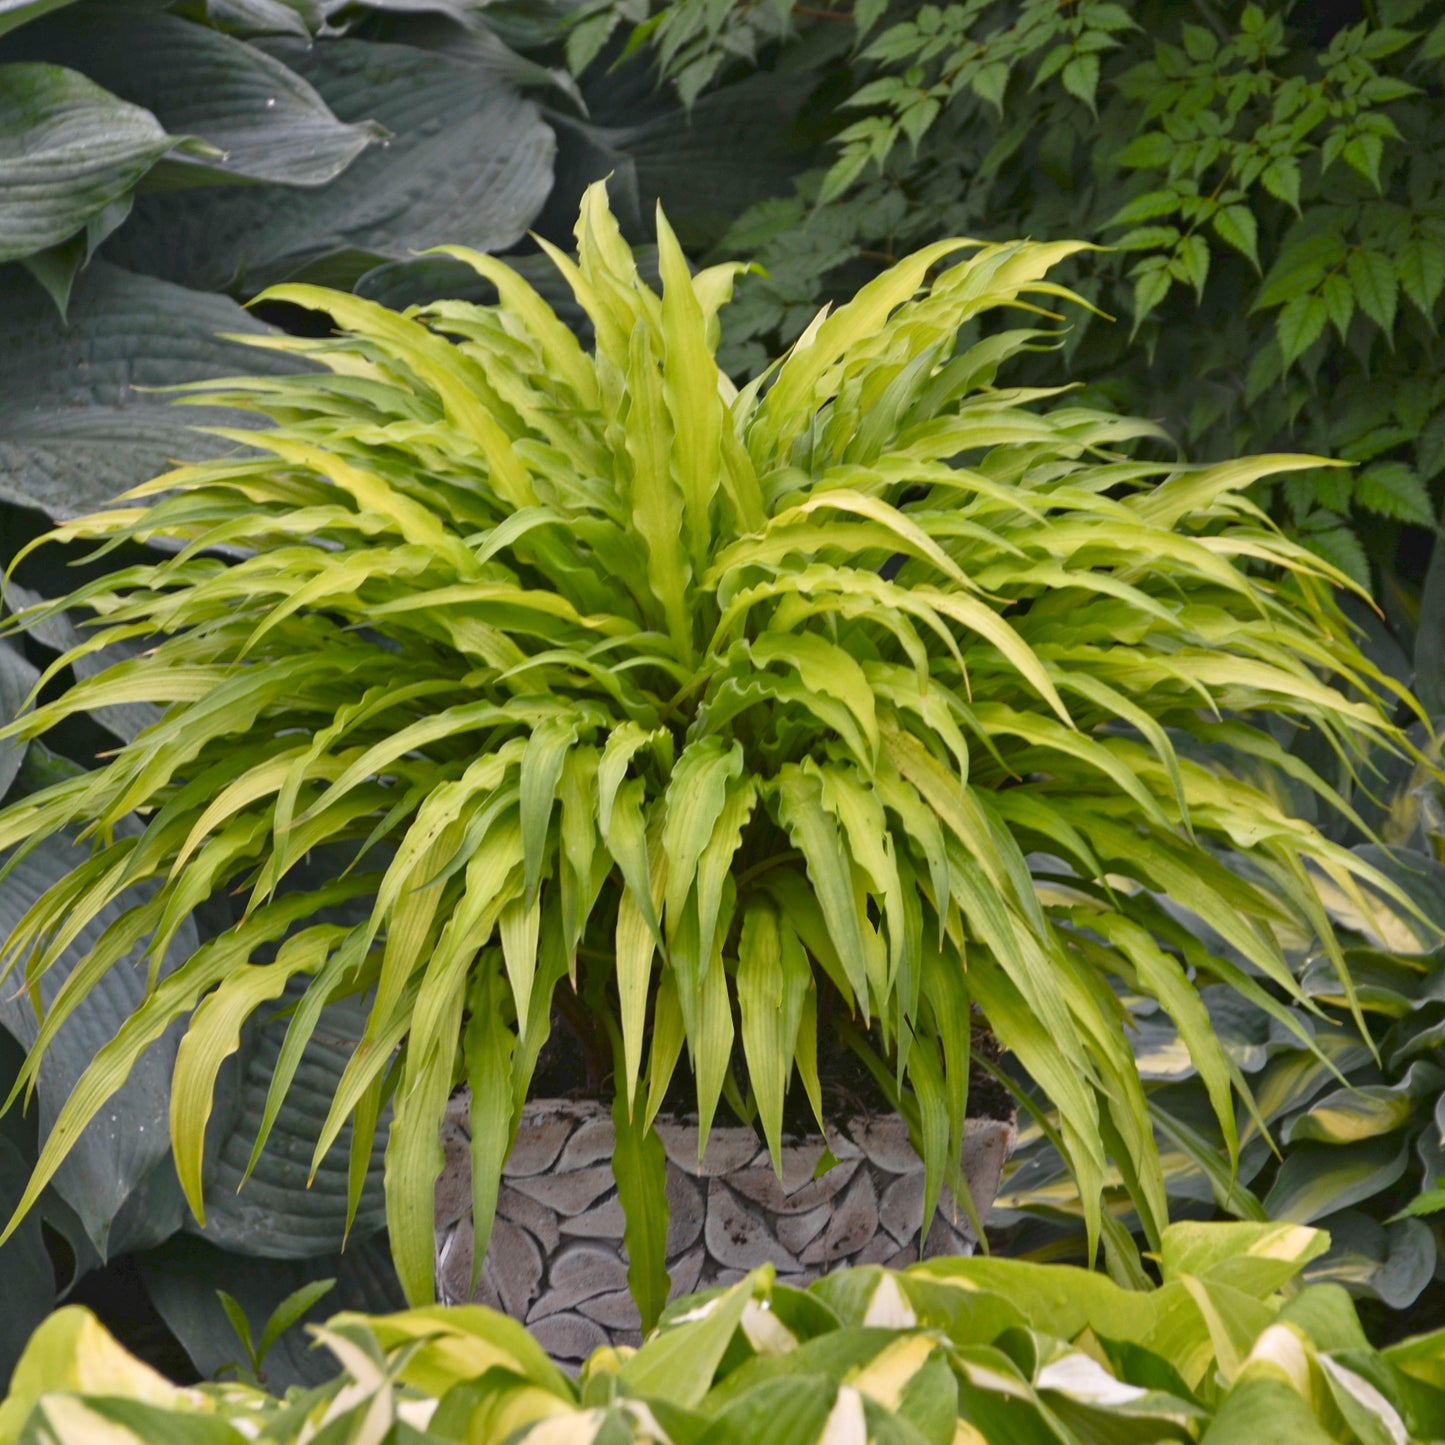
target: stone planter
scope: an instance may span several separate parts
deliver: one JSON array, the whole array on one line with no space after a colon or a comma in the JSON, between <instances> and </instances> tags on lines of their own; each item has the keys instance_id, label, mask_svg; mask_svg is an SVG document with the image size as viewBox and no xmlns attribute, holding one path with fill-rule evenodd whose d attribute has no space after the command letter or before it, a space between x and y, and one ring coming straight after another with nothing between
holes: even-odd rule
<instances>
[{"instance_id":1,"label":"stone planter","mask_svg":"<svg viewBox=\"0 0 1445 1445\"><path fill-rule=\"evenodd\" d=\"M443 1303L484 1302L526 1323L539 1343L560 1361L581 1363L598 1345L639 1343L639 1319L627 1288L622 1214L610 1165L614 1139L609 1108L595 1102L539 1101L527 1105L515 1148L505 1168L491 1242L475 1291L468 1290L473 1264L467 1096L452 1099L443 1132L447 1163L436 1190L437 1285ZM697 1128L688 1122L657 1122L665 1150L670 1218L667 1254L673 1296L733 1281L758 1264L773 1262L783 1282L802 1284L837 1266L870 1263L899 1267L917 1260L925 1173L899 1118L850 1119L826 1141L839 1162L819 1179L812 1177L825 1145L817 1139L785 1142L782 1181L775 1175L766 1148L750 1129L714 1127L702 1167L697 1165ZM963 1171L981 1215L991 1206L1017 1133L1012 1122L969 1120L963 1151ZM975 1241L965 1215L946 1190L924 1246L926 1256L971 1254Z\"/></svg>"}]
</instances>

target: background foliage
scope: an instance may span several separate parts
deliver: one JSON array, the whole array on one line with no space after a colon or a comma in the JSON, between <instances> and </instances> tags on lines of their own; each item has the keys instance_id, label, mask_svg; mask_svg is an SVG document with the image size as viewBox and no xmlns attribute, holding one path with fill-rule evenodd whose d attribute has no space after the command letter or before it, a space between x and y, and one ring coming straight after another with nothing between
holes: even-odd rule
<instances>
[{"instance_id":1,"label":"background foliage","mask_svg":"<svg viewBox=\"0 0 1445 1445\"><path fill-rule=\"evenodd\" d=\"M71 516L158 472L168 457L199 444L162 400L136 391L235 370L238 356L217 334L259 330L234 304L283 279L317 279L396 302L433 297L461 272L415 257L443 241L495 252L516 246L533 227L565 241L583 185L613 170L618 202L635 226L663 189L681 229L722 221L777 184L798 86L762 75L702 102L685 122L676 99L652 96L641 69L600 72L580 89L559 65L567 11L539 0L487 10L470 0L110 0L106 4L13 0L0 13L0 268L0 497L54 517ZM694 165L698 149L711 156L704 177Z\"/></svg>"},{"instance_id":2,"label":"background foliage","mask_svg":"<svg viewBox=\"0 0 1445 1445\"><path fill-rule=\"evenodd\" d=\"M1356 470L1302 475L1267 489L1275 515L1362 581L1374 570L1393 621L1411 637L1420 558L1395 566L1395 547L1429 551L1412 527L1433 532L1445 466L1445 384L1440 379L1438 331L1445 280L1442 95L1445 9L1431 0L1384 0L1379 5L1023 3L888 6L869 0L847 10L796 9L790 46L815 46L813 114L829 135L815 168L797 177L795 197L763 203L743 215L721 243L721 254L758 254L769 275L746 283L730 334L732 365L749 370L775 344L795 337L820 304L886 258L941 234L1083 236L1115 249L1079 259L1068 281L1120 321L1081 321L1068 346L1072 374L1120 411L1154 417L1191 456L1209 457L1285 448L1347 458ZM702 76L733 75L747 49L779 32L776 10L678 1L637 31L657 44L661 72L686 96ZM817 30L839 32L819 53Z\"/></svg>"}]
</instances>

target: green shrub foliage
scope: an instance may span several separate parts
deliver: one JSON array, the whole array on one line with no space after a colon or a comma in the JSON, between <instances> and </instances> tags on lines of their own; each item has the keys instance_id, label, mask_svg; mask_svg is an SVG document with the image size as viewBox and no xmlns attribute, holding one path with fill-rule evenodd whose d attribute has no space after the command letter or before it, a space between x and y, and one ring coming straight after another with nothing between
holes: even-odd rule
<instances>
[{"instance_id":1,"label":"green shrub foliage","mask_svg":"<svg viewBox=\"0 0 1445 1445\"><path fill-rule=\"evenodd\" d=\"M796 7L797 64L816 73L834 147L818 170L800 178L797 198L765 203L743 216L722 250L759 256L769 275L745 283L725 353L728 364L750 370L781 340L792 341L820 304L893 255L941 236L1080 235L1115 249L1077 260L1067 279L1122 324L1081 321L1067 344L1071 371L1119 409L1153 417L1196 456L1292 448L1349 459L1355 470L1301 473L1268 486L1275 516L1361 581L1370 573L1361 538L1373 539L1375 564L1389 575L1400 526L1434 528L1445 461L1445 393L1437 335L1445 290L1445 7L1436 0L1381 0L1330 33L1329 8L1292 2L1193 4L968 0L917 6L862 0L850 7ZM682 89L742 52L735 31L766 41L782 28L771 9L675 0L632 34L655 41L662 71Z\"/></svg>"},{"instance_id":2,"label":"green shrub foliage","mask_svg":"<svg viewBox=\"0 0 1445 1445\"><path fill-rule=\"evenodd\" d=\"M1420 1336L1381 1352L1369 1347L1347 1297L1336 1285L1297 1289L1293 1279L1326 1239L1300 1226L1172 1226L1161 1243L1159 1288L1133 1293L1079 1269L1002 1260L948 1260L892 1274L875 1267L839 1272L804 1291L778 1284L766 1268L728 1288L677 1301L639 1351L599 1349L573 1383L556 1370L521 1325L480 1307L418 1310L387 1316L340 1315L311 1332L337 1358L338 1374L326 1385L277 1399L243 1384L178 1389L127 1355L83 1309L65 1308L37 1331L0 1412L0 1445L83 1439L113 1442L364 1442L368 1445L757 1445L847 1445L987 1445L1170 1442L1402 1445L1439 1439L1445 1431L1445 1336Z\"/></svg>"},{"instance_id":3,"label":"green shrub foliage","mask_svg":"<svg viewBox=\"0 0 1445 1445\"><path fill-rule=\"evenodd\" d=\"M177 1170L193 1210L203 1213L203 1139L218 1070L251 1013L299 988L252 1157L256 1159L326 1002L361 994L369 1021L335 1093L316 1162L353 1116L359 1158L392 1100L386 1183L391 1244L410 1299L430 1296L440 1115L457 1081L470 1083L476 1216L482 1240L558 987L577 990L614 1045L620 1121L647 1128L686 1047L704 1140L725 1087L779 1150L784 1093L794 1072L816 1112L819 995L860 1027L837 1025L901 1085L928 1171L927 1215L960 1155L974 1006L1050 1097L1095 1237L1106 1158L1123 1171L1153 1242L1168 1218L1150 1123L1111 979L1156 999L1179 1026L1234 1157L1237 1069L1219 1047L1190 975L1217 980L1297 1028L1259 978L1297 997L1274 928L1307 929L1352 991L1318 888L1399 890L1243 776L1260 758L1287 769L1328 808L1346 805L1264 726L1307 725L1344 757L1400 741L1378 706L1394 689L1350 643L1327 564L1281 537L1243 495L1256 479L1308 461L1286 456L1195 467L1132 461L1117 449L1153 428L994 381L1001 364L1052 336L1035 325L956 345L965 322L1072 299L1044 276L1077 245L938 243L897 264L812 328L767 377L738 392L712 358L734 267L692 274L659 215L661 295L642 281L598 186L583 203L576 261L548 248L596 334L587 352L524 281L491 257L455 252L499 289L496 306L443 302L403 316L346 294L288 285L269 296L330 313L339 335L261 343L317 370L216 383L198 397L262 413L271 429L227 434L247 450L165 474L106 511L58 529L60 541L168 543L166 559L116 571L18 619L36 626L64 606L90 609L101 625L56 668L123 639L144 648L11 724L10 737L34 738L74 714L145 699L162 714L100 767L18 800L0 818L0 846L26 849L78 827L92 852L37 900L4 947L30 995L90 918L121 906L51 1000L15 1092L23 1089L72 1009L142 939L152 961L147 995L78 1081L45 1141L26 1206L150 1044L186 1016L169 1106ZM243 914L168 973L159 964L175 931L208 896L242 890ZM657 1298L665 1212L644 1209L630 1236L634 1266ZM1161 897L1213 928L1244 962L1204 947Z\"/></svg>"}]
</instances>

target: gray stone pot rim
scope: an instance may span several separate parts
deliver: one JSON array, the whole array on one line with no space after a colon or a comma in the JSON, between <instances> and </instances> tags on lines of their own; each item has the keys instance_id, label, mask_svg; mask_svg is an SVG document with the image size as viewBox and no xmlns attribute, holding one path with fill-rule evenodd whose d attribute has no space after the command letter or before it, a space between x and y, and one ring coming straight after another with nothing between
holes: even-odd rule
<instances>
[{"instance_id":1,"label":"gray stone pot rim","mask_svg":"<svg viewBox=\"0 0 1445 1445\"><path fill-rule=\"evenodd\" d=\"M897 1268L918 1260L924 1169L898 1116L856 1116L830 1128L824 1138L784 1138L780 1181L762 1141L748 1127L714 1126L702 1165L698 1165L696 1120L659 1118L655 1126L666 1152L669 1223L667 1258L674 1296L730 1282L765 1261L776 1266L780 1283L801 1285L839 1266L875 1263ZM622 1213L611 1168L614 1137L609 1106L596 1101L542 1100L528 1102L502 1181L492 1239L475 1290L469 1289L473 1262L466 1091L451 1099L442 1133L446 1162L436 1190L437 1289L442 1303L485 1303L525 1322L539 1343L561 1361L578 1364L600 1345L639 1343L639 1319L627 1286ZM967 1120L961 1163L980 1218L987 1216L1018 1134L1014 1120ZM926 1257L972 1254L975 1241L965 1213L945 1190L921 1253ZM814 1174L826 1147L839 1162L815 1179Z\"/></svg>"}]
</instances>

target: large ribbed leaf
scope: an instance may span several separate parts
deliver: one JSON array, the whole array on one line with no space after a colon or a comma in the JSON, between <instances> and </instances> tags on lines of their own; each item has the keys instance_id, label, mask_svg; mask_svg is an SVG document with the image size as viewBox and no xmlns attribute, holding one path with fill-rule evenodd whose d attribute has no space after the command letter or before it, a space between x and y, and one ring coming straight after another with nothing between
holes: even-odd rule
<instances>
[{"instance_id":1,"label":"large ribbed leaf","mask_svg":"<svg viewBox=\"0 0 1445 1445\"><path fill-rule=\"evenodd\" d=\"M320 0L207 0L206 16L214 26L230 33L247 36L258 35L291 34L306 37L324 22Z\"/></svg>"},{"instance_id":2,"label":"large ribbed leaf","mask_svg":"<svg viewBox=\"0 0 1445 1445\"><path fill-rule=\"evenodd\" d=\"M720 234L748 205L761 198L785 192L800 161L790 131L812 88L798 77L763 73L705 94L687 111L676 110L635 125L625 125L605 138L634 173L644 217L650 217L655 198L664 198L679 237L688 245Z\"/></svg>"},{"instance_id":3,"label":"large ribbed leaf","mask_svg":"<svg viewBox=\"0 0 1445 1445\"><path fill-rule=\"evenodd\" d=\"M1445 553L1434 553L1426 576L1420 604L1421 613L1414 649L1414 687L1427 711L1434 717L1445 712Z\"/></svg>"},{"instance_id":4,"label":"large ribbed leaf","mask_svg":"<svg viewBox=\"0 0 1445 1445\"><path fill-rule=\"evenodd\" d=\"M1353 851L1397 886L1406 901L1385 896L1380 890L1370 889L1364 894L1365 909L1337 888L1321 883L1324 903L1337 923L1361 933L1374 945L1407 955L1430 953L1439 947L1441 932L1445 927L1445 866L1429 855L1401 848L1387 848L1366 843Z\"/></svg>"},{"instance_id":5,"label":"large ribbed leaf","mask_svg":"<svg viewBox=\"0 0 1445 1445\"><path fill-rule=\"evenodd\" d=\"M205 1228L188 1217L186 1226L221 1248L242 1254L277 1259L309 1258L338 1252L346 1239L348 1168L352 1129L348 1123L311 1180L311 1158L340 1078L365 1026L365 1012L348 1002L325 1008L276 1115L267 1143L248 1178L246 1171L289 1020L284 1017L258 1023L242 1041L242 1060L234 1122L222 1139L212 1139L205 1168ZM385 1222L381 1191L386 1115L372 1149L360 1205L351 1233L359 1241L376 1232Z\"/></svg>"},{"instance_id":6,"label":"large ribbed leaf","mask_svg":"<svg viewBox=\"0 0 1445 1445\"><path fill-rule=\"evenodd\" d=\"M121 263L202 289L240 284L250 290L330 257L354 278L384 258L405 259L431 246L454 241L489 252L514 244L531 224L551 189L554 140L535 103L523 97L498 68L405 46L337 39L308 47L287 40L270 44L271 53L314 86L336 115L349 122L376 120L391 133L390 139L361 156L328 187L302 195L289 188L268 186L143 197L110 253Z\"/></svg>"},{"instance_id":7,"label":"large ribbed leaf","mask_svg":"<svg viewBox=\"0 0 1445 1445\"><path fill-rule=\"evenodd\" d=\"M0 57L51 61L79 72L133 105L146 108L172 137L202 140L206 148L182 147L152 181L189 185L212 181L254 180L315 187L330 181L383 134L375 125L341 123L309 83L262 49L172 14L89 2L28 27L0 48Z\"/></svg>"},{"instance_id":8,"label":"large ribbed leaf","mask_svg":"<svg viewBox=\"0 0 1445 1445\"><path fill-rule=\"evenodd\" d=\"M0 1278L4 1283L4 1307L0 1309L0 1390L4 1389L32 1331L53 1308L55 1296L54 1270L43 1240L40 1216L36 1213L0 1250ZM0 1208L12 1210L23 1192L31 1166L10 1140L0 1135Z\"/></svg>"},{"instance_id":9,"label":"large ribbed leaf","mask_svg":"<svg viewBox=\"0 0 1445 1445\"><path fill-rule=\"evenodd\" d=\"M1347 1210L1325 1217L1320 1227L1328 1231L1331 1249L1313 1264L1306 1276L1310 1282L1338 1281L1358 1297L1379 1299L1394 1310L1407 1310L1433 1282L1438 1256L1435 1236L1425 1221L1417 1218L1399 1219L1386 1225L1361 1210Z\"/></svg>"},{"instance_id":10,"label":"large ribbed leaf","mask_svg":"<svg viewBox=\"0 0 1445 1445\"><path fill-rule=\"evenodd\" d=\"M115 737L128 741L161 716L160 710L151 704L122 704L97 711L91 719ZM67 613L50 614L26 632L34 641L56 653L67 653L82 646L82 635ZM94 676L122 658L135 656L141 649L132 643L120 642L110 647L76 657L72 664L77 677ZM14 660L0 667L0 700L4 697L7 669L13 686L24 684L12 701L3 705L13 710L24 699L39 670L28 672L30 665L16 654ZM9 610L17 612L45 601L41 592L10 582L4 588ZM0 781L5 781L4 765L0 762ZM5 711L7 721L16 714L12 711Z\"/></svg>"},{"instance_id":11,"label":"large ribbed leaf","mask_svg":"<svg viewBox=\"0 0 1445 1445\"><path fill-rule=\"evenodd\" d=\"M180 1031L172 1029L138 1060L125 1083L85 1130L52 1181L57 1192L75 1210L101 1257L167 1238L182 1223L183 1205L172 1169L166 1124L171 1073ZM38 1120L43 1141L80 1075L145 995L145 971L136 967L138 949L119 960L85 996L57 1034L40 1065L37 1088ZM8 936L31 903L86 856L85 850L55 839L45 841L15 866L0 888L0 931ZM88 924L40 983L41 999L47 1008L76 964L122 910L114 904ZM0 1026L28 1048L39 1030L33 1007L13 976L0 991ZM173 966L196 946L195 926L187 921L178 934L169 959Z\"/></svg>"},{"instance_id":12,"label":"large ribbed leaf","mask_svg":"<svg viewBox=\"0 0 1445 1445\"><path fill-rule=\"evenodd\" d=\"M133 195L127 192L90 218L84 227L66 240L39 252L21 258L24 266L51 296L63 321L67 315L70 295L77 276L89 263L100 246L128 218L133 202Z\"/></svg>"},{"instance_id":13,"label":"large ribbed leaf","mask_svg":"<svg viewBox=\"0 0 1445 1445\"><path fill-rule=\"evenodd\" d=\"M174 142L151 111L118 98L83 75L54 63L0 64L0 191L5 199L0 211L0 262L28 256L66 240L127 193Z\"/></svg>"},{"instance_id":14,"label":"large ribbed leaf","mask_svg":"<svg viewBox=\"0 0 1445 1445\"><path fill-rule=\"evenodd\" d=\"M228 445L194 433L193 426L236 419L234 414L180 410L163 397L141 393L136 388L170 386L246 366L253 370L268 363L217 337L219 332L261 335L267 330L226 298L196 294L149 278L132 275L97 261L79 278L64 325L41 286L17 267L0 268L0 497L63 519L83 513L152 475L177 456L210 456Z\"/></svg>"}]
</instances>

